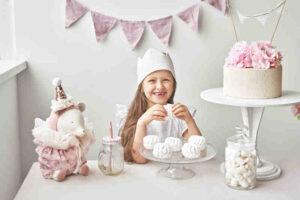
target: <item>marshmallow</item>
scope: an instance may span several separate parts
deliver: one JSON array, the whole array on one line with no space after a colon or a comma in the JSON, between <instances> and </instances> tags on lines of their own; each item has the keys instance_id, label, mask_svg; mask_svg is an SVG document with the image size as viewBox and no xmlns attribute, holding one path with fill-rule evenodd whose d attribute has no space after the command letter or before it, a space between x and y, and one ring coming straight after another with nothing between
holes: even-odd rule
<instances>
[{"instance_id":1,"label":"marshmallow","mask_svg":"<svg viewBox=\"0 0 300 200\"><path fill-rule=\"evenodd\" d=\"M193 135L189 137L188 142L197 146L200 150L201 151L203 151L206 147L206 141L204 137L202 136L197 135Z\"/></svg>"},{"instance_id":2,"label":"marshmallow","mask_svg":"<svg viewBox=\"0 0 300 200\"><path fill-rule=\"evenodd\" d=\"M153 151L153 155L158 158L162 159L166 159L170 158L172 154L170 145L165 143L158 143L154 145Z\"/></svg>"},{"instance_id":3,"label":"marshmallow","mask_svg":"<svg viewBox=\"0 0 300 200\"><path fill-rule=\"evenodd\" d=\"M182 141L178 138L174 137L168 137L165 139L165 143L170 145L171 149L172 152L176 152L181 150L182 145Z\"/></svg>"},{"instance_id":4,"label":"marshmallow","mask_svg":"<svg viewBox=\"0 0 300 200\"><path fill-rule=\"evenodd\" d=\"M225 172L225 179L227 184L233 187L239 187L244 189L251 188L255 186L256 178L256 154L255 150L251 151L247 151L235 148L233 148L227 147L225 151L225 167L226 171Z\"/></svg>"},{"instance_id":5,"label":"marshmallow","mask_svg":"<svg viewBox=\"0 0 300 200\"><path fill-rule=\"evenodd\" d=\"M160 140L160 138L158 136L154 135L147 135L149 136L145 136L143 139L143 144L145 148L151 150L153 149L155 144L157 144Z\"/></svg>"},{"instance_id":6,"label":"marshmallow","mask_svg":"<svg viewBox=\"0 0 300 200\"><path fill-rule=\"evenodd\" d=\"M182 153L185 158L194 159L200 157L200 153L201 153L200 149L195 145L190 143L185 143L182 147Z\"/></svg>"}]
</instances>

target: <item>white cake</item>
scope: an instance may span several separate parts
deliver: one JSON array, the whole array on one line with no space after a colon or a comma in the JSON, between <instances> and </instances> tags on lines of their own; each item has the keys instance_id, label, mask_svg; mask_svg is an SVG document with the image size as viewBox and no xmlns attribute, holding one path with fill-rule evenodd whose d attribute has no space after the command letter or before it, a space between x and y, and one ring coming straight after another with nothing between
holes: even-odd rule
<instances>
[{"instance_id":1,"label":"white cake","mask_svg":"<svg viewBox=\"0 0 300 200\"><path fill-rule=\"evenodd\" d=\"M149 149L147 150L152 150L154 148L155 144L159 143L160 142L160 138L158 136L154 135L148 135L143 138L143 142L144 148Z\"/></svg>"},{"instance_id":2,"label":"white cake","mask_svg":"<svg viewBox=\"0 0 300 200\"><path fill-rule=\"evenodd\" d=\"M172 153L173 152L177 152L181 150L182 145L182 141L178 138L174 137L167 137L165 140L165 142L167 145L168 143L171 148Z\"/></svg>"},{"instance_id":3,"label":"white cake","mask_svg":"<svg viewBox=\"0 0 300 200\"><path fill-rule=\"evenodd\" d=\"M153 151L153 155L158 158L163 159L167 159L171 157L172 153L171 148L168 144L164 143L158 143L154 145Z\"/></svg>"},{"instance_id":4,"label":"white cake","mask_svg":"<svg viewBox=\"0 0 300 200\"><path fill-rule=\"evenodd\" d=\"M278 51L275 48L269 41L254 41L249 45L244 41L239 41L234 44L227 57L223 68L223 92L225 96L248 99L264 99L280 97L282 89L282 67L281 63L282 59L282 54Z\"/></svg>"},{"instance_id":5,"label":"white cake","mask_svg":"<svg viewBox=\"0 0 300 200\"><path fill-rule=\"evenodd\" d=\"M185 143L182 147L182 155L186 158L190 159L194 159L200 157L200 153L201 153L200 149L194 144L189 143Z\"/></svg>"},{"instance_id":6,"label":"white cake","mask_svg":"<svg viewBox=\"0 0 300 200\"><path fill-rule=\"evenodd\" d=\"M251 99L263 99L279 97L281 96L282 86L282 68L281 66L277 68L271 69L266 69L244 68L236 68L228 67L224 66L223 83L223 91L225 96L240 98Z\"/></svg>"}]
</instances>

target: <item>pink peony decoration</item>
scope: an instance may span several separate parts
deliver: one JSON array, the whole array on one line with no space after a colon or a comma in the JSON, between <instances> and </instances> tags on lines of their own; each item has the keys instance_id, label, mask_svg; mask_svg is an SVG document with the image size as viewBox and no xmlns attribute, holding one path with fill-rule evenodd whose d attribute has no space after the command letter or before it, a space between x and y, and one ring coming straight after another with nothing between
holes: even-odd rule
<instances>
[{"instance_id":1,"label":"pink peony decoration","mask_svg":"<svg viewBox=\"0 0 300 200\"><path fill-rule=\"evenodd\" d=\"M229 55L226 59L225 64L226 67L245 68L267 69L278 68L281 64L282 57L281 53L276 51L272 45L267 41L263 41L253 42L249 47L245 41L240 41L242 42L238 42L234 45L229 53Z\"/></svg>"},{"instance_id":2,"label":"pink peony decoration","mask_svg":"<svg viewBox=\"0 0 300 200\"><path fill-rule=\"evenodd\" d=\"M291 108L291 111L294 115L296 117L299 119L300 119L300 104L295 104L297 105L293 105Z\"/></svg>"},{"instance_id":3,"label":"pink peony decoration","mask_svg":"<svg viewBox=\"0 0 300 200\"><path fill-rule=\"evenodd\" d=\"M252 61L251 63L250 51L248 46L246 42L244 41L240 41L242 42L238 42L234 45L229 53L229 55L226 60L225 62L225 66L230 67L240 68L251 67Z\"/></svg>"}]
</instances>

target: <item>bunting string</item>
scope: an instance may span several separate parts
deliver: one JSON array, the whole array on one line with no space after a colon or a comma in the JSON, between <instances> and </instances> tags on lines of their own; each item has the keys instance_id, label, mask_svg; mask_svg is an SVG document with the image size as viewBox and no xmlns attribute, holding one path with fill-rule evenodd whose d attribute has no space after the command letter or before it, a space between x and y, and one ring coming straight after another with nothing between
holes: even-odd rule
<instances>
[{"instance_id":1,"label":"bunting string","mask_svg":"<svg viewBox=\"0 0 300 200\"><path fill-rule=\"evenodd\" d=\"M172 32L173 16L169 16L153 20L147 21L130 21L122 19L118 19L113 17L104 15L98 12L93 11L89 9L80 3L75 0L66 0L66 4L65 15L66 18L65 23L65 28L70 28L89 11L90 11L93 21L95 34L97 42L101 42L109 33L116 25L119 22L126 38L131 48L131 49L135 49L141 39L143 35L146 23L148 23L154 33L158 38L164 45L168 46ZM180 12L176 16L188 25L194 32L198 32L198 24L200 8L200 2ZM204 2L214 7L220 11L225 14L226 10L226 5L225 0L201 0Z\"/></svg>"},{"instance_id":2,"label":"bunting string","mask_svg":"<svg viewBox=\"0 0 300 200\"><path fill-rule=\"evenodd\" d=\"M271 45L274 38L279 23L285 6L286 0L284 0L270 10L266 12L261 13L252 15L245 15L241 14L237 9L237 15L241 23L244 23L244 21L250 18L254 18L264 25L266 23L268 15L275 11L279 11L280 6L281 8L280 13L278 18L276 24L275 28L272 34L272 36L270 41ZM232 15L231 7L228 0L226 0L226 3L228 11L230 15L234 31L236 41L238 41L238 39L235 24Z\"/></svg>"}]
</instances>

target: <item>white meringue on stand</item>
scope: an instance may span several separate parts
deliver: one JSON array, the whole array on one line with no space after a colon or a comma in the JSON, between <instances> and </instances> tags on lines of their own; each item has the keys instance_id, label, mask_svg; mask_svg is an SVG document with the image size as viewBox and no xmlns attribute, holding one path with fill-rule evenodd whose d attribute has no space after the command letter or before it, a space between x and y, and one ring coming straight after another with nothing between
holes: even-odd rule
<instances>
[{"instance_id":1,"label":"white meringue on stand","mask_svg":"<svg viewBox=\"0 0 300 200\"><path fill-rule=\"evenodd\" d=\"M185 143L182 147L182 153L184 157L190 159L194 159L200 157L200 153L201 153L200 149L194 144L190 143Z\"/></svg>"},{"instance_id":2,"label":"white meringue on stand","mask_svg":"<svg viewBox=\"0 0 300 200\"><path fill-rule=\"evenodd\" d=\"M181 150L182 146L182 142L179 138L173 137L168 137L165 139L165 143L170 145L171 147L171 151L173 152L177 152Z\"/></svg>"},{"instance_id":3,"label":"white meringue on stand","mask_svg":"<svg viewBox=\"0 0 300 200\"><path fill-rule=\"evenodd\" d=\"M172 154L171 147L169 144L163 143L159 143L155 144L155 145L153 149L153 155L158 158L162 159L166 159L170 158Z\"/></svg>"},{"instance_id":4,"label":"white meringue on stand","mask_svg":"<svg viewBox=\"0 0 300 200\"><path fill-rule=\"evenodd\" d=\"M193 135L189 137L188 142L189 143L196 145L200 150L201 151L205 150L206 146L206 142L205 137L197 135Z\"/></svg>"},{"instance_id":5,"label":"white meringue on stand","mask_svg":"<svg viewBox=\"0 0 300 200\"><path fill-rule=\"evenodd\" d=\"M148 135L143 138L143 142L144 148L149 149L147 150L152 150L154 147L154 145L160 142L160 138L158 136L154 135Z\"/></svg>"}]
</instances>

